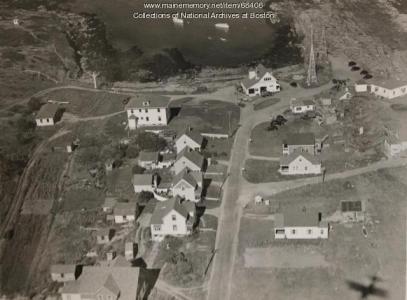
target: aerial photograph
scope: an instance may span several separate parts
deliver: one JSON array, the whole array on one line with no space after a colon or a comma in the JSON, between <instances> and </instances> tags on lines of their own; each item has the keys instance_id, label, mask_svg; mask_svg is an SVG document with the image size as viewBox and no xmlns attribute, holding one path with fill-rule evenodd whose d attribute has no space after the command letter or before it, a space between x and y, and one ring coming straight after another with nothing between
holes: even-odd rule
<instances>
[{"instance_id":1,"label":"aerial photograph","mask_svg":"<svg viewBox=\"0 0 407 300\"><path fill-rule=\"evenodd\" d=\"M407 0L0 0L0 300L407 300Z\"/></svg>"}]
</instances>

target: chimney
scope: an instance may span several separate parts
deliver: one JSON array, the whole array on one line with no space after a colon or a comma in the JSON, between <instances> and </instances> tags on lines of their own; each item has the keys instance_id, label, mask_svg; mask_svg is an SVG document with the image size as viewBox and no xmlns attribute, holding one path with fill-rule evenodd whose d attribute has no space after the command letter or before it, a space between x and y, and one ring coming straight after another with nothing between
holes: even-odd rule
<instances>
[{"instance_id":1,"label":"chimney","mask_svg":"<svg viewBox=\"0 0 407 300\"><path fill-rule=\"evenodd\" d=\"M111 251L106 253L107 259L108 261L112 261L116 256L116 252L115 251Z\"/></svg>"}]
</instances>

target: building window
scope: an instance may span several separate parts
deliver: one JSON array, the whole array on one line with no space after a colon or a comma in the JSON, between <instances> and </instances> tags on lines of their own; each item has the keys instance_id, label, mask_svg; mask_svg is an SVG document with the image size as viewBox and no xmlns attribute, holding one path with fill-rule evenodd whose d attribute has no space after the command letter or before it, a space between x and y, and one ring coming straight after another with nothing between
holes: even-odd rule
<instances>
[{"instance_id":1,"label":"building window","mask_svg":"<svg viewBox=\"0 0 407 300\"><path fill-rule=\"evenodd\" d=\"M155 231L160 231L161 229L161 225L155 225L153 226L154 230Z\"/></svg>"},{"instance_id":2,"label":"building window","mask_svg":"<svg viewBox=\"0 0 407 300\"><path fill-rule=\"evenodd\" d=\"M158 121L161 121L161 117L158 117Z\"/></svg>"},{"instance_id":3,"label":"building window","mask_svg":"<svg viewBox=\"0 0 407 300\"><path fill-rule=\"evenodd\" d=\"M160 108L157 108L157 112L160 112Z\"/></svg>"},{"instance_id":4,"label":"building window","mask_svg":"<svg viewBox=\"0 0 407 300\"><path fill-rule=\"evenodd\" d=\"M146 121L149 121L149 117L146 117Z\"/></svg>"},{"instance_id":5,"label":"building window","mask_svg":"<svg viewBox=\"0 0 407 300\"><path fill-rule=\"evenodd\" d=\"M132 115L134 112L134 110L133 109L130 110L131 112Z\"/></svg>"},{"instance_id":6,"label":"building window","mask_svg":"<svg viewBox=\"0 0 407 300\"><path fill-rule=\"evenodd\" d=\"M123 220L126 220L128 218L126 217L128 216L124 215L122 216Z\"/></svg>"},{"instance_id":7,"label":"building window","mask_svg":"<svg viewBox=\"0 0 407 300\"><path fill-rule=\"evenodd\" d=\"M308 234L311 235L312 233L312 229L308 229Z\"/></svg>"},{"instance_id":8,"label":"building window","mask_svg":"<svg viewBox=\"0 0 407 300\"><path fill-rule=\"evenodd\" d=\"M64 278L64 273L61 273L60 276L62 278Z\"/></svg>"},{"instance_id":9,"label":"building window","mask_svg":"<svg viewBox=\"0 0 407 300\"><path fill-rule=\"evenodd\" d=\"M148 109L145 109L145 113L148 113Z\"/></svg>"},{"instance_id":10,"label":"building window","mask_svg":"<svg viewBox=\"0 0 407 300\"><path fill-rule=\"evenodd\" d=\"M295 235L296 234L296 230L294 229L292 229L292 234Z\"/></svg>"},{"instance_id":11,"label":"building window","mask_svg":"<svg viewBox=\"0 0 407 300\"><path fill-rule=\"evenodd\" d=\"M139 109L139 112L142 112L142 109Z\"/></svg>"},{"instance_id":12,"label":"building window","mask_svg":"<svg viewBox=\"0 0 407 300\"><path fill-rule=\"evenodd\" d=\"M173 231L177 231L177 225L173 225Z\"/></svg>"},{"instance_id":13,"label":"building window","mask_svg":"<svg viewBox=\"0 0 407 300\"><path fill-rule=\"evenodd\" d=\"M176 215L172 215L172 220L175 221L176 221Z\"/></svg>"},{"instance_id":14,"label":"building window","mask_svg":"<svg viewBox=\"0 0 407 300\"><path fill-rule=\"evenodd\" d=\"M48 124L50 121L50 119L48 117L47 120Z\"/></svg>"}]
</instances>

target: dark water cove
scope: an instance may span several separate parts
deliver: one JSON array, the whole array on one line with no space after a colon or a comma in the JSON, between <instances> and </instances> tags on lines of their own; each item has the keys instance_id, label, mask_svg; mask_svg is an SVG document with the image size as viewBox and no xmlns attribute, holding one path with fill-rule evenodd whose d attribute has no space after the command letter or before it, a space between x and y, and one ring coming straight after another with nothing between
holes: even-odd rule
<instances>
[{"instance_id":1,"label":"dark water cove","mask_svg":"<svg viewBox=\"0 0 407 300\"><path fill-rule=\"evenodd\" d=\"M184 26L176 26L171 19L150 20L146 19L133 19L133 12L162 12L171 13L175 10L160 10L144 9L144 0L77 0L72 5L71 9L77 12L90 12L95 13L106 23L110 40L119 48L125 50L135 45L144 51L153 51L165 48L178 48L188 60L195 64L218 66L234 66L251 62L268 52L276 39L275 29L277 25L268 24L264 19L211 19L207 20L201 19L184 19ZM256 12L260 14L264 10L260 8L253 8L249 9L228 9L223 11L229 13ZM199 3L203 0L169 0L165 3ZM215 23L228 23L230 27L228 32L215 28ZM186 12L209 12L206 10L186 10ZM159 3L164 1L154 0L147 0L151 3ZM204 3L216 3L220 1L210 0ZM210 12L222 12L222 10L210 10ZM232 3L231 0L225 1Z\"/></svg>"}]
</instances>

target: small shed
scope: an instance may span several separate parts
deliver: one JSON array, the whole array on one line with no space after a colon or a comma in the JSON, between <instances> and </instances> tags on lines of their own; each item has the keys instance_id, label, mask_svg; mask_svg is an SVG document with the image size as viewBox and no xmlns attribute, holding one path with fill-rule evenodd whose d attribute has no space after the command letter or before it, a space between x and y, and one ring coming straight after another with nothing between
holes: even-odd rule
<instances>
[{"instance_id":1,"label":"small shed","mask_svg":"<svg viewBox=\"0 0 407 300\"><path fill-rule=\"evenodd\" d=\"M364 210L365 210L363 201L359 200L344 200L342 201L341 202L341 213L343 218L345 222L363 222L365 218Z\"/></svg>"},{"instance_id":2,"label":"small shed","mask_svg":"<svg viewBox=\"0 0 407 300\"><path fill-rule=\"evenodd\" d=\"M50 270L51 276L52 281L58 282L62 282L73 281L79 276L79 269L77 265L71 264L56 264L51 266Z\"/></svg>"},{"instance_id":3,"label":"small shed","mask_svg":"<svg viewBox=\"0 0 407 300\"><path fill-rule=\"evenodd\" d=\"M110 228L106 228L98 230L97 235L97 243L100 244L105 244L109 242L113 238L114 234L114 230Z\"/></svg>"}]
</instances>

